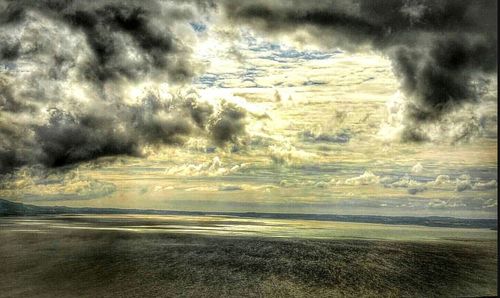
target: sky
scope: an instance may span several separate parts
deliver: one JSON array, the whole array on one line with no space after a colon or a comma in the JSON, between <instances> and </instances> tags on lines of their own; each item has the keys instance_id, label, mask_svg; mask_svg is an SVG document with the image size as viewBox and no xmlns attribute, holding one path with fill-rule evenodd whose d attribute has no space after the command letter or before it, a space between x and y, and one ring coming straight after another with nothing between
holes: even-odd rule
<instances>
[{"instance_id":1,"label":"sky","mask_svg":"<svg viewBox=\"0 0 500 298\"><path fill-rule=\"evenodd\" d=\"M497 1L310 1L52 1L0 1L0 197L29 204L183 210L353 214L497 218Z\"/></svg>"}]
</instances>

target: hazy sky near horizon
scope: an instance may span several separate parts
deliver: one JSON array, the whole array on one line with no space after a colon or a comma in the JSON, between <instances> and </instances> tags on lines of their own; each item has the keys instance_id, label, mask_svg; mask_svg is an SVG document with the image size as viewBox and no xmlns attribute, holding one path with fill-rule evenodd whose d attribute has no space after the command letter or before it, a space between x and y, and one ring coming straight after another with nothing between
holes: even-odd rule
<instances>
[{"instance_id":1,"label":"hazy sky near horizon","mask_svg":"<svg viewBox=\"0 0 500 298\"><path fill-rule=\"evenodd\" d=\"M0 64L0 197L32 204L53 205L193 210L408 215L434 215L468 217L497 217L497 136L496 1L323 1L317 4L304 1L165 1L127 2L106 0L89 4L76 1L0 1Z\"/></svg>"}]
</instances>

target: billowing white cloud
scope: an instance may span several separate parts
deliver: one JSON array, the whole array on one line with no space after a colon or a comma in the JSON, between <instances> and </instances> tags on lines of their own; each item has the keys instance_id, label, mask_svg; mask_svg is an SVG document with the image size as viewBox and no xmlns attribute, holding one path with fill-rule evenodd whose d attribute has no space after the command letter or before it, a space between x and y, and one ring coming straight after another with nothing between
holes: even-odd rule
<instances>
[{"instance_id":1,"label":"billowing white cloud","mask_svg":"<svg viewBox=\"0 0 500 298\"><path fill-rule=\"evenodd\" d=\"M164 174L171 176L221 176L235 173L239 171L248 167L247 163L236 164L230 165L224 165L221 159L216 156L211 161L203 163L197 164L186 164L175 166L170 167L164 170Z\"/></svg>"},{"instance_id":2,"label":"billowing white cloud","mask_svg":"<svg viewBox=\"0 0 500 298\"><path fill-rule=\"evenodd\" d=\"M296 148L292 145L288 143L284 143L279 145L271 145L268 150L271 160L275 163L281 165L295 165L300 164L304 162L311 161L316 157L316 154L307 152Z\"/></svg>"}]
</instances>

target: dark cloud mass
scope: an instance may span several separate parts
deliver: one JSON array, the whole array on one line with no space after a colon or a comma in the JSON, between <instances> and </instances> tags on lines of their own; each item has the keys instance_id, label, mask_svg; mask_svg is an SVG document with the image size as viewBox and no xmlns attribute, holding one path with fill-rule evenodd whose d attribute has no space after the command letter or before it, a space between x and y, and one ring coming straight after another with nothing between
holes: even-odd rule
<instances>
[{"instance_id":1,"label":"dark cloud mass","mask_svg":"<svg viewBox=\"0 0 500 298\"><path fill-rule=\"evenodd\" d=\"M40 125L34 124L28 125L21 123L0 123L0 133L3 137L0 144L0 164L2 171L6 172L21 165L40 163L48 167L58 167L95 159L102 156L123 155L142 156L141 148L145 145L176 145L183 144L187 136L197 133L211 138L215 144L223 146L226 142L236 142L238 136L245 132L246 111L236 105L223 102L215 107L192 96L184 97L178 94L176 97L164 99L153 93L149 93L136 104L129 105L112 103L79 110L66 111L55 108L50 110L48 121Z\"/></svg>"},{"instance_id":2,"label":"dark cloud mass","mask_svg":"<svg viewBox=\"0 0 500 298\"><path fill-rule=\"evenodd\" d=\"M5 174L19 166L39 164L49 167L58 167L112 155L140 155L144 146L182 144L189 135L198 134L213 138L213 142L219 144L235 140L236 134L244 132L242 119L245 115L234 116L234 106L217 106L201 101L195 92L184 94L169 91L161 93L157 89L160 83L168 82L170 86L181 87L186 84L200 71L200 65L191 58L193 38L189 38L190 23L211 9L211 5L187 1L60 1L0 1L0 62L4 71L0 73L0 174ZM130 96L130 88L144 83L153 85L135 99Z\"/></svg>"},{"instance_id":3,"label":"dark cloud mass","mask_svg":"<svg viewBox=\"0 0 500 298\"><path fill-rule=\"evenodd\" d=\"M245 125L246 111L240 107L232 103L222 102L222 108L218 114L213 118L209 124L210 129L213 140L214 139L215 143L221 145L228 142L236 142L238 136L244 134L245 130Z\"/></svg>"},{"instance_id":4,"label":"dark cloud mass","mask_svg":"<svg viewBox=\"0 0 500 298\"><path fill-rule=\"evenodd\" d=\"M439 120L442 116L465 102L477 101L492 75L496 74L497 66L497 2L493 0L477 1L442 1L362 0L360 1L226 1L224 11L231 22L248 25L266 32L277 33L293 33L299 30L307 30L315 42L327 47L338 47L349 50L374 49L391 58L396 73L400 78L403 90L410 99L406 120L409 129L417 129L420 123ZM419 135L415 132L406 132L406 136Z\"/></svg>"},{"instance_id":5,"label":"dark cloud mass","mask_svg":"<svg viewBox=\"0 0 500 298\"><path fill-rule=\"evenodd\" d=\"M40 146L41 152L40 161L47 166L54 167L61 166L82 161L90 160L101 156L121 154L132 154L137 153L137 145L134 139L129 136L125 131L117 131L116 126L116 120L111 117L91 115L82 115L74 116L59 110L53 110L48 124L36 127L35 132L37 144Z\"/></svg>"},{"instance_id":6,"label":"dark cloud mass","mask_svg":"<svg viewBox=\"0 0 500 298\"><path fill-rule=\"evenodd\" d=\"M136 79L154 72L167 72L169 81L184 81L191 78L193 74L193 68L189 61L190 48L184 45L181 39L174 35L170 29L176 21L182 20L187 21L194 17L194 11L181 12L172 7L161 6L161 2L151 1L140 2L132 1L95 1L90 3L79 1L10 1L4 4L5 8L0 18L5 26L21 26L34 12L41 14L49 19L70 27L72 31L84 33L86 43L92 52L92 58L86 66L82 74L85 78L100 82L104 82L122 77L129 79ZM19 43L14 43L3 47L1 52L3 57L14 57L19 51Z\"/></svg>"}]
</instances>

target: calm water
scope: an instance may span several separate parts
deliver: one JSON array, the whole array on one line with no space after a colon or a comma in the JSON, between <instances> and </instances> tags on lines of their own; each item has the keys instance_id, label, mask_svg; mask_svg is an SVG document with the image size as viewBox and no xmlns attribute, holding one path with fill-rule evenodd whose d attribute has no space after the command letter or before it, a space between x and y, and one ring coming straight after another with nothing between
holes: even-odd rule
<instances>
[{"instance_id":1,"label":"calm water","mask_svg":"<svg viewBox=\"0 0 500 298\"><path fill-rule=\"evenodd\" d=\"M125 231L132 233L175 233L209 235L236 236L249 236L336 239L376 239L387 240L430 241L455 240L497 240L497 231L484 229L449 228L416 226L337 222L302 220L263 219L251 219L222 216L181 216L147 215L56 215L58 216L0 218L0 232L31 233L57 233L60 229Z\"/></svg>"}]
</instances>

